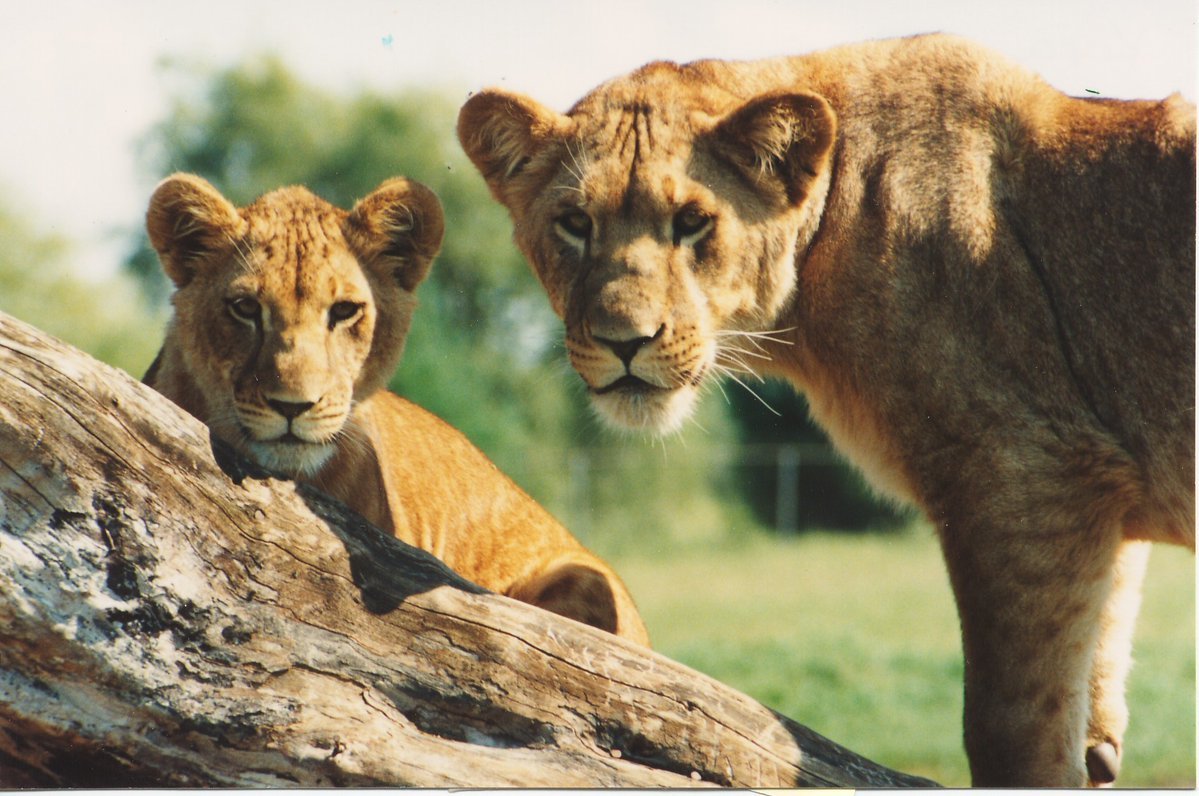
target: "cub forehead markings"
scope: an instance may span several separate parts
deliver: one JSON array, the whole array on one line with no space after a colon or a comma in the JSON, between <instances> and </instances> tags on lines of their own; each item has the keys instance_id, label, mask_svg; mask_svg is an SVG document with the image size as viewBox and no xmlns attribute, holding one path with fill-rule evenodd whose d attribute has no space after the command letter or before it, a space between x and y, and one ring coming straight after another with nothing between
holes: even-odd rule
<instances>
[{"instance_id":1,"label":"cub forehead markings","mask_svg":"<svg viewBox=\"0 0 1199 796\"><path fill-rule=\"evenodd\" d=\"M359 291L342 289L355 281L351 278L346 279L340 268L328 273L328 266L337 264L344 257L353 258L336 219L321 211L321 207L298 204L274 209L253 220L262 234L261 240L252 244L252 249L260 253L255 269L263 284L255 291L259 294L290 291L302 303L317 294L327 295L331 302L342 299L360 301Z\"/></svg>"}]
</instances>

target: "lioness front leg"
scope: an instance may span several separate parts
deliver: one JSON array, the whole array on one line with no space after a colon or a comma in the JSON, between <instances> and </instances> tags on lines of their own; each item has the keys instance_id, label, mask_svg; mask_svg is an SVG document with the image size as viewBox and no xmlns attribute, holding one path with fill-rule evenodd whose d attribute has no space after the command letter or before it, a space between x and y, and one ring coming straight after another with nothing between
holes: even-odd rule
<instances>
[{"instance_id":1,"label":"lioness front leg","mask_svg":"<svg viewBox=\"0 0 1199 796\"><path fill-rule=\"evenodd\" d=\"M949 522L943 528L943 542L962 624L965 677L964 735L974 786L1081 787L1088 783L1085 742L1091 709L1090 687L1101 613L1111 591L1112 571L1119 547L1118 528L1039 531L1013 524L1011 531Z\"/></svg>"},{"instance_id":2,"label":"lioness front leg","mask_svg":"<svg viewBox=\"0 0 1199 796\"><path fill-rule=\"evenodd\" d=\"M1141 589L1151 547L1149 542L1129 541L1121 544L1113 574L1112 591L1105 604L1100 619L1098 643L1093 662L1090 683L1091 708L1087 734L1086 766L1090 786L1111 785L1118 776L1123 754L1123 739L1128 723L1128 711L1125 698L1125 682L1130 669L1133 632L1141 601Z\"/></svg>"}]
</instances>

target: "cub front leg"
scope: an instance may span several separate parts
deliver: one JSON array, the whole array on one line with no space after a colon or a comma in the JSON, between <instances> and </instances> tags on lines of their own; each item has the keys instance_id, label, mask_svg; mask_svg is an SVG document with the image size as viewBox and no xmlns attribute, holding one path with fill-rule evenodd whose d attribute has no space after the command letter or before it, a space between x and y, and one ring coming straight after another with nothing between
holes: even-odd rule
<instances>
[{"instance_id":1,"label":"cub front leg","mask_svg":"<svg viewBox=\"0 0 1199 796\"><path fill-rule=\"evenodd\" d=\"M1126 541L1120 545L1113 573L1112 591L1104 605L1099 622L1099 638L1092 667L1090 686L1091 707L1087 735L1086 767L1090 786L1104 786L1113 784L1119 773L1123 752L1123 739L1128 723L1128 712L1125 699L1125 684L1131 665L1131 653L1133 633L1141 602L1141 590L1151 547L1150 543L1142 541Z\"/></svg>"},{"instance_id":2,"label":"cub front leg","mask_svg":"<svg viewBox=\"0 0 1199 796\"><path fill-rule=\"evenodd\" d=\"M1031 528L1018 520L1002 525L950 519L942 528L942 541L962 625L965 672L964 737L974 786L1027 787L1082 787L1088 783L1085 748L1091 711L1090 689L1101 616L1112 589L1112 574L1120 542L1118 526L1094 527Z\"/></svg>"}]
</instances>

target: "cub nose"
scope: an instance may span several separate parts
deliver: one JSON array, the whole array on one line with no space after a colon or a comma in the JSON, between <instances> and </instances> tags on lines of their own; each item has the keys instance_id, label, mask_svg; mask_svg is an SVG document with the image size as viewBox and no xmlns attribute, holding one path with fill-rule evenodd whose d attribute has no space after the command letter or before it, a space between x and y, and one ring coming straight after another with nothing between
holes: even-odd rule
<instances>
[{"instance_id":1,"label":"cub nose","mask_svg":"<svg viewBox=\"0 0 1199 796\"><path fill-rule=\"evenodd\" d=\"M316 404L313 402L293 402L271 399L267 399L266 403L281 415L290 421L312 408Z\"/></svg>"},{"instance_id":2,"label":"cub nose","mask_svg":"<svg viewBox=\"0 0 1199 796\"><path fill-rule=\"evenodd\" d=\"M652 336L640 336L622 340L593 335L594 340L610 349L620 359L627 369L639 350L647 344L659 338L666 327L662 324Z\"/></svg>"}]
</instances>

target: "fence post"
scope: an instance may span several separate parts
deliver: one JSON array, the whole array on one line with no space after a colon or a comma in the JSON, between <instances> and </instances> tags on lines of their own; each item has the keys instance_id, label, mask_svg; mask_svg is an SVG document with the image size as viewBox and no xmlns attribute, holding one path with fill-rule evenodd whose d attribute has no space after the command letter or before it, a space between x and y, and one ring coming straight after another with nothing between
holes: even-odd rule
<instances>
[{"instance_id":1,"label":"fence post","mask_svg":"<svg viewBox=\"0 0 1199 796\"><path fill-rule=\"evenodd\" d=\"M591 461L589 452L582 448L571 448L568 457L568 466L571 500L570 504L573 508L575 519L569 524L575 534L584 539L588 538L592 524L591 475Z\"/></svg>"},{"instance_id":2,"label":"fence post","mask_svg":"<svg viewBox=\"0 0 1199 796\"><path fill-rule=\"evenodd\" d=\"M797 446L793 444L778 445L777 452L776 528L777 533L794 533L799 527L799 507L798 474L800 462L800 454Z\"/></svg>"}]
</instances>

